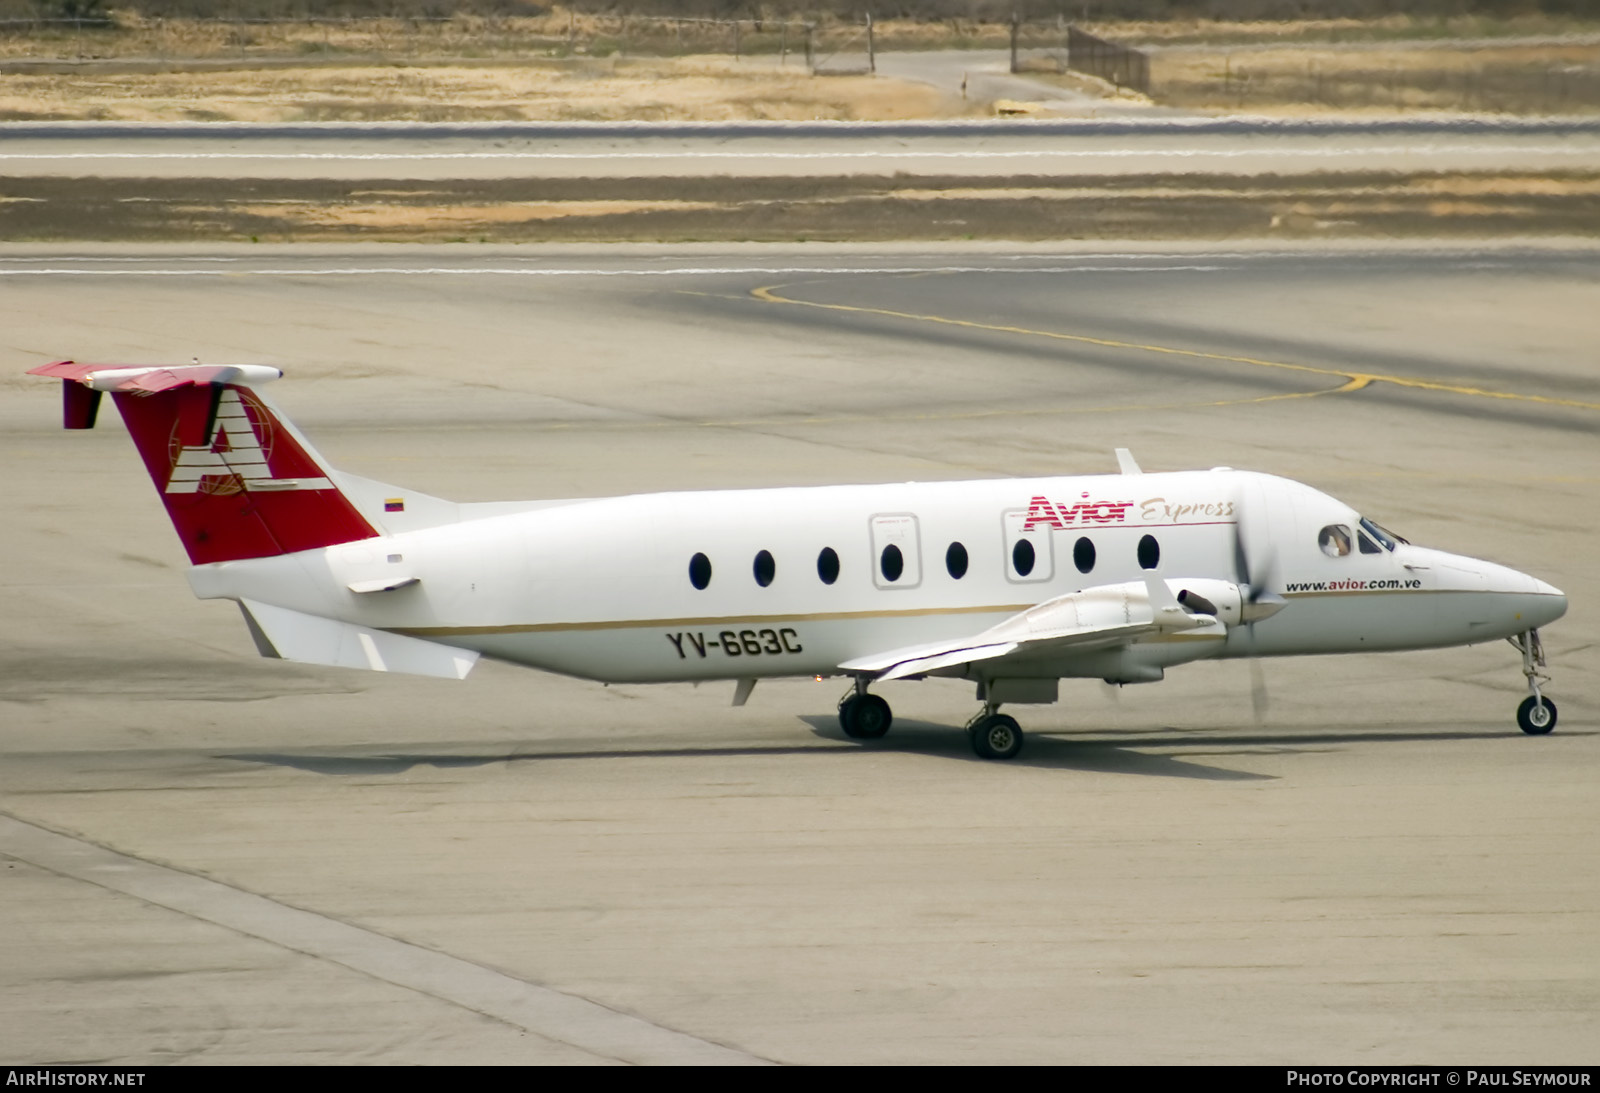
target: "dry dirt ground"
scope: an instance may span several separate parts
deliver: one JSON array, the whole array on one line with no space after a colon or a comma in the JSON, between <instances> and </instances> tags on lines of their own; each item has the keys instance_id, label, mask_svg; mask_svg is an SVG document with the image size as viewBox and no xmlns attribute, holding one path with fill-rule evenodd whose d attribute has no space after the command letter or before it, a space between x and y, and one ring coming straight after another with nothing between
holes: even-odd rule
<instances>
[{"instance_id":1,"label":"dry dirt ground","mask_svg":"<svg viewBox=\"0 0 1600 1093\"><path fill-rule=\"evenodd\" d=\"M1190 174L1122 178L1020 177L1013 180L852 176L827 179L511 180L435 185L376 177L357 182L0 178L0 239L36 241L104 239L507 241L1227 238L1295 235L1377 237L1593 234L1600 226L1600 179L1587 172L1547 175L1508 170L1488 173L1333 173L1227 178ZM88 35L54 41L0 38L0 121L250 122L895 120L954 117L992 110L924 85L860 76L810 77L792 40L787 65L774 57L509 57L495 27L451 24L439 32L375 22L363 29L143 26L135 33ZM1274 112L1404 112L1420 109L1514 109L1570 113L1600 108L1600 44L1574 40L1479 49L1356 47L1331 39L1404 33L1415 26L1390 21L1371 24L1316 23L1234 27L1231 45L1206 24L1111 29L1125 40L1162 40L1182 47L1155 55L1156 97L1200 108ZM982 27L886 27L887 43L978 42ZM558 26L521 28L551 36ZM588 26L593 44L605 27Z\"/></svg>"},{"instance_id":2,"label":"dry dirt ground","mask_svg":"<svg viewBox=\"0 0 1600 1093\"><path fill-rule=\"evenodd\" d=\"M1480 112L1548 115L1587 114L1600 111L1600 41L1565 43L1470 45L1426 49L1294 47L1236 50L1227 46L1156 54L1152 64L1152 97L1164 105L1200 110L1298 113L1334 111L1391 114L1424 111Z\"/></svg>"},{"instance_id":3,"label":"dry dirt ground","mask_svg":"<svg viewBox=\"0 0 1600 1093\"><path fill-rule=\"evenodd\" d=\"M944 177L516 179L458 180L447 186L419 180L18 178L0 181L0 239L25 240L431 241L496 242L690 240L1088 239L1278 237L1422 237L1592 234L1600 224L1600 178L1590 175L1327 173L1304 177L1172 176L993 178Z\"/></svg>"},{"instance_id":4,"label":"dry dirt ground","mask_svg":"<svg viewBox=\"0 0 1600 1093\"><path fill-rule=\"evenodd\" d=\"M926 86L860 76L813 78L800 66L716 56L667 59L576 59L520 62L514 64L380 65L234 68L196 71L130 71L116 63L46 71L27 67L0 73L0 120L217 121L268 122L337 121L644 120L893 120L958 116L968 109L959 99Z\"/></svg>"},{"instance_id":5,"label":"dry dirt ground","mask_svg":"<svg viewBox=\"0 0 1600 1093\"><path fill-rule=\"evenodd\" d=\"M214 20L154 20L119 17L115 27L0 32L0 120L250 121L907 119L959 116L977 109L954 92L866 77L811 78L805 65L807 30L795 23L692 23L571 15L556 7L541 19L455 19L432 24L392 19L247 25ZM1408 112L1430 110L1583 114L1600 110L1600 22L1542 19L1429 21L1397 15L1387 19L1222 24L1204 21L1088 25L1109 40L1152 49L1153 96L1158 104L1205 110ZM1005 49L1009 27L956 20L933 24L887 21L877 24L878 50ZM860 26L825 22L810 34L813 57L826 66L865 69L866 39ZM1054 67L1065 54L1065 25L1051 22L1023 26L1020 59L1032 67ZM1074 89L1114 92L1092 80Z\"/></svg>"}]
</instances>

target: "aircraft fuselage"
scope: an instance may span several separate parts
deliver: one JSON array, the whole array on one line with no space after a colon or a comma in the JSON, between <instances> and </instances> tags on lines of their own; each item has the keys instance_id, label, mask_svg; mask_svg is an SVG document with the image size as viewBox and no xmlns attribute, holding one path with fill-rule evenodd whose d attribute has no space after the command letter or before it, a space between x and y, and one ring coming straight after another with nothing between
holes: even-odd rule
<instances>
[{"instance_id":1,"label":"aircraft fuselage","mask_svg":"<svg viewBox=\"0 0 1600 1093\"><path fill-rule=\"evenodd\" d=\"M562 503L289 555L196 566L192 580L199 595L249 599L466 649L542 669L614 683L838 674L840 665L871 653L971 635L1056 596L1102 586L1138 586L1149 569L1176 593L1187 588L1206 596L1227 626L1224 634L1160 635L1121 648L1032 661L1022 674L1137 679L1142 669L1213 657L1357 652L1456 645L1508 637L1560 616L1566 599L1549 585L1499 565L1369 536L1350 507L1299 482L1250 472L1218 471L657 494ZM1282 592L1283 609L1246 627L1240 624L1242 549ZM1349 538L1345 554L1329 553L1318 535L1331 526ZM390 574L411 582L386 591L352 592L351 585L380 584Z\"/></svg>"}]
</instances>

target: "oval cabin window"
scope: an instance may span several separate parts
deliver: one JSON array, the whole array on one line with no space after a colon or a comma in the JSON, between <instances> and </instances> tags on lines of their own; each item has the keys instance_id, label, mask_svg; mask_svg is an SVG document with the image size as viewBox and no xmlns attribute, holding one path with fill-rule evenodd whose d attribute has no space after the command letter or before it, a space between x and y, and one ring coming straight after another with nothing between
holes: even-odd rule
<instances>
[{"instance_id":1,"label":"oval cabin window","mask_svg":"<svg viewBox=\"0 0 1600 1093\"><path fill-rule=\"evenodd\" d=\"M968 552L961 542L952 542L947 549L946 558L947 571L952 578L959 580L966 574L969 566Z\"/></svg>"},{"instance_id":2,"label":"oval cabin window","mask_svg":"<svg viewBox=\"0 0 1600 1093\"><path fill-rule=\"evenodd\" d=\"M817 561L817 570L819 578L824 584L831 585L837 580L840 572L840 559L832 547L825 547L819 554Z\"/></svg>"},{"instance_id":3,"label":"oval cabin window","mask_svg":"<svg viewBox=\"0 0 1600 1093\"><path fill-rule=\"evenodd\" d=\"M900 578L904 571L904 557L899 547L891 543L883 549L880 560L880 569L885 580L892 583Z\"/></svg>"},{"instance_id":4,"label":"oval cabin window","mask_svg":"<svg viewBox=\"0 0 1600 1093\"><path fill-rule=\"evenodd\" d=\"M1152 535L1146 535L1140 539L1137 550L1138 563L1142 569L1149 570L1157 568L1160 560L1160 549L1157 541Z\"/></svg>"},{"instance_id":5,"label":"oval cabin window","mask_svg":"<svg viewBox=\"0 0 1600 1093\"><path fill-rule=\"evenodd\" d=\"M775 561L770 551L762 550L755 557L753 567L754 578L759 586L766 587L772 583L775 575Z\"/></svg>"},{"instance_id":6,"label":"oval cabin window","mask_svg":"<svg viewBox=\"0 0 1600 1093\"><path fill-rule=\"evenodd\" d=\"M1026 576L1030 574L1035 566L1036 558L1035 549L1031 541L1024 539L1016 541L1012 551L1012 558L1014 569L1019 576Z\"/></svg>"},{"instance_id":7,"label":"oval cabin window","mask_svg":"<svg viewBox=\"0 0 1600 1093\"><path fill-rule=\"evenodd\" d=\"M1087 574L1093 570L1096 560L1096 549L1092 541L1085 536L1077 540L1074 546L1073 555L1075 565L1081 573Z\"/></svg>"}]
</instances>

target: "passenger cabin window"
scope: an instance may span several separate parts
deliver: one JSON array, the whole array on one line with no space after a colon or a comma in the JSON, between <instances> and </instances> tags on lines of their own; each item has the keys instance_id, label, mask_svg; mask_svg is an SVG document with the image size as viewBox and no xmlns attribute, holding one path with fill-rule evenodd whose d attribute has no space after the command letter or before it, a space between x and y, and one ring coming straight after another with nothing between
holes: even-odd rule
<instances>
[{"instance_id":1,"label":"passenger cabin window","mask_svg":"<svg viewBox=\"0 0 1600 1093\"><path fill-rule=\"evenodd\" d=\"M1010 582L1040 583L1053 579L1054 555L1053 536L1056 525L1043 521L1029 521L1030 510L1014 509L1002 512L1003 559L1006 564L1005 578Z\"/></svg>"},{"instance_id":2,"label":"passenger cabin window","mask_svg":"<svg viewBox=\"0 0 1600 1093\"><path fill-rule=\"evenodd\" d=\"M917 517L910 513L879 513L868 518L871 548L877 559L877 568L871 572L874 584L879 589L907 590L919 587L922 579L920 533Z\"/></svg>"},{"instance_id":3,"label":"passenger cabin window","mask_svg":"<svg viewBox=\"0 0 1600 1093\"><path fill-rule=\"evenodd\" d=\"M1321 551L1331 557L1344 557L1351 553L1352 541L1350 529L1342 524L1327 525L1319 531L1318 542Z\"/></svg>"},{"instance_id":4,"label":"passenger cabin window","mask_svg":"<svg viewBox=\"0 0 1600 1093\"><path fill-rule=\"evenodd\" d=\"M1027 576L1032 572L1036 561L1036 552L1032 542L1026 539L1019 539L1014 545L1012 551L1013 566L1017 574L1021 576Z\"/></svg>"},{"instance_id":5,"label":"passenger cabin window","mask_svg":"<svg viewBox=\"0 0 1600 1093\"><path fill-rule=\"evenodd\" d=\"M952 542L947 549L946 560L947 571L952 578L958 580L965 576L969 566L968 552L961 542Z\"/></svg>"},{"instance_id":6,"label":"passenger cabin window","mask_svg":"<svg viewBox=\"0 0 1600 1093\"><path fill-rule=\"evenodd\" d=\"M775 561L770 551L762 550L755 557L753 565L754 578L759 586L766 587L771 584L775 576Z\"/></svg>"},{"instance_id":7,"label":"passenger cabin window","mask_svg":"<svg viewBox=\"0 0 1600 1093\"><path fill-rule=\"evenodd\" d=\"M904 555L898 546L891 544L883 548L880 558L880 571L885 581L891 583L898 581L904 572Z\"/></svg>"},{"instance_id":8,"label":"passenger cabin window","mask_svg":"<svg viewBox=\"0 0 1600 1093\"><path fill-rule=\"evenodd\" d=\"M696 589L703 590L709 585L712 573L712 567L708 557L703 553L696 553L690 561L688 570L690 582Z\"/></svg>"},{"instance_id":9,"label":"passenger cabin window","mask_svg":"<svg viewBox=\"0 0 1600 1093\"><path fill-rule=\"evenodd\" d=\"M1081 537L1076 541L1073 551L1074 564L1081 573L1088 574L1093 570L1096 560L1096 549L1093 542L1086 537Z\"/></svg>"},{"instance_id":10,"label":"passenger cabin window","mask_svg":"<svg viewBox=\"0 0 1600 1093\"><path fill-rule=\"evenodd\" d=\"M824 547L817 557L817 570L819 578L824 584L831 585L837 580L840 572L840 560L834 549L830 547Z\"/></svg>"},{"instance_id":11,"label":"passenger cabin window","mask_svg":"<svg viewBox=\"0 0 1600 1093\"><path fill-rule=\"evenodd\" d=\"M1160 557L1160 550L1158 541L1151 535L1146 535L1141 538L1137 548L1137 558L1141 568L1147 570L1153 570L1159 565Z\"/></svg>"}]
</instances>

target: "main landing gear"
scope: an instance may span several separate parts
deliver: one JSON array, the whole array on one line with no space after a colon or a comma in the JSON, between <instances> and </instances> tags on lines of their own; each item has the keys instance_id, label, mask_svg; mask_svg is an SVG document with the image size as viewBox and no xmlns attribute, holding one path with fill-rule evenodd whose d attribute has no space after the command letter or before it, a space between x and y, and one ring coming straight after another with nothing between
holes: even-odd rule
<instances>
[{"instance_id":1,"label":"main landing gear","mask_svg":"<svg viewBox=\"0 0 1600 1093\"><path fill-rule=\"evenodd\" d=\"M892 712L887 702L881 697L867 692L867 682L865 678L857 678L854 689L840 701L838 710L841 727L846 735L855 739L879 739L887 733L892 723Z\"/></svg>"},{"instance_id":2,"label":"main landing gear","mask_svg":"<svg viewBox=\"0 0 1600 1093\"><path fill-rule=\"evenodd\" d=\"M974 753L982 759L1011 759L1019 753L1024 743L1024 734L1018 722L1008 715L998 713L996 704L986 704L985 708L970 721L966 728Z\"/></svg>"},{"instance_id":3,"label":"main landing gear","mask_svg":"<svg viewBox=\"0 0 1600 1093\"><path fill-rule=\"evenodd\" d=\"M1024 743L1023 730L1015 719L998 711L998 704L990 703L965 726L969 741L976 756L987 759L1011 759L1019 753ZM867 691L868 679L858 677L853 687L840 701L838 710L841 727L845 734L854 739L879 739L887 733L892 723L892 711L884 699Z\"/></svg>"},{"instance_id":4,"label":"main landing gear","mask_svg":"<svg viewBox=\"0 0 1600 1093\"><path fill-rule=\"evenodd\" d=\"M1530 694L1517 708L1517 724L1523 732L1532 735L1548 734L1555 728L1557 721L1557 709L1554 703L1542 695L1541 684L1549 682L1550 677L1541 671L1546 665L1546 659L1538 629L1533 629L1506 640L1522 654L1523 665L1522 670L1527 680Z\"/></svg>"}]
</instances>

